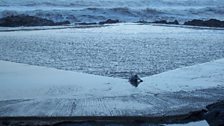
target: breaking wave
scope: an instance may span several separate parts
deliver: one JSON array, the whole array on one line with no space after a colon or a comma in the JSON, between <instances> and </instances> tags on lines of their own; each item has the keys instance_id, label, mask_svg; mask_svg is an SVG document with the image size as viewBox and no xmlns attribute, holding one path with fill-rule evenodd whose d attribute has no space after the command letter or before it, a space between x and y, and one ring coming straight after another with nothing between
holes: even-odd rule
<instances>
[{"instance_id":1,"label":"breaking wave","mask_svg":"<svg viewBox=\"0 0 224 126\"><path fill-rule=\"evenodd\" d=\"M53 20L56 21L63 21L67 20L71 22L98 22L103 21L107 19L118 19L121 21L126 22L130 22L137 21L144 18L146 19L155 15L159 14L163 14L163 12L159 10L147 8L145 9L140 9L122 8L84 8L86 9L76 10L72 10L74 9L68 10L64 9L60 10L27 10L23 11L11 10L2 10L0 13L0 17L5 17L14 15L25 14L27 15L40 17Z\"/></svg>"},{"instance_id":2,"label":"breaking wave","mask_svg":"<svg viewBox=\"0 0 224 126\"><path fill-rule=\"evenodd\" d=\"M123 22L135 22L140 20L151 21L164 19L167 20L175 20L184 21L192 19L204 19L215 18L220 20L224 19L224 1L216 0L137 0L139 1L133 0L93 0L68 0L70 1L64 0L15 0L11 1L7 0L0 0L0 18L13 15L23 14L40 17L57 21L65 21L67 20L71 22L98 22L103 21L107 19L117 19Z\"/></svg>"},{"instance_id":3,"label":"breaking wave","mask_svg":"<svg viewBox=\"0 0 224 126\"><path fill-rule=\"evenodd\" d=\"M117 7L136 7L134 8L143 7L149 7L162 5L163 6L173 6L171 5L178 6L212 6L223 5L224 3L224 1L222 0L68 0L70 1L66 0L1 0L0 2L0 6L9 6L13 5L26 6L55 6L74 7L107 7L105 8L112 7L110 8Z\"/></svg>"}]
</instances>

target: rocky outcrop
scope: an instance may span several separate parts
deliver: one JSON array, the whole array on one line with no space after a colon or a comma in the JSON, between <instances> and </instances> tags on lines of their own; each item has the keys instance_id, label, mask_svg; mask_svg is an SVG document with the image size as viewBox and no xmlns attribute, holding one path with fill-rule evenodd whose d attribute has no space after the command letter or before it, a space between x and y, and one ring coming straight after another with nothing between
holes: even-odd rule
<instances>
[{"instance_id":1,"label":"rocky outcrop","mask_svg":"<svg viewBox=\"0 0 224 126\"><path fill-rule=\"evenodd\" d=\"M170 24L179 25L179 22L176 20L172 21L162 20L158 20L153 22L143 21L145 20L141 20L136 22L137 23L141 23L146 24L150 23L163 24Z\"/></svg>"},{"instance_id":2,"label":"rocky outcrop","mask_svg":"<svg viewBox=\"0 0 224 126\"><path fill-rule=\"evenodd\" d=\"M101 24L110 24L119 23L121 21L117 20L109 19L108 20L100 22L98 23Z\"/></svg>"},{"instance_id":3,"label":"rocky outcrop","mask_svg":"<svg viewBox=\"0 0 224 126\"><path fill-rule=\"evenodd\" d=\"M5 17L0 19L0 26L5 27L11 27L28 26L48 26L61 25L70 24L70 22L69 21L59 22L54 22L50 20L37 17L33 16L23 15L16 15L18 16L13 16Z\"/></svg>"},{"instance_id":4,"label":"rocky outcrop","mask_svg":"<svg viewBox=\"0 0 224 126\"><path fill-rule=\"evenodd\" d=\"M71 23L68 21L64 21L62 22L55 22L54 25L66 25Z\"/></svg>"},{"instance_id":5,"label":"rocky outcrop","mask_svg":"<svg viewBox=\"0 0 224 126\"><path fill-rule=\"evenodd\" d=\"M209 105L206 107L208 111L209 112L205 113L204 117L207 122L208 122L210 126L223 126L224 124L224 101L222 101Z\"/></svg>"},{"instance_id":6,"label":"rocky outcrop","mask_svg":"<svg viewBox=\"0 0 224 126\"><path fill-rule=\"evenodd\" d=\"M224 27L224 21L222 21L215 19L205 20L207 21L195 19L194 20L188 21L184 23L184 25L199 26L214 27Z\"/></svg>"},{"instance_id":7,"label":"rocky outcrop","mask_svg":"<svg viewBox=\"0 0 224 126\"><path fill-rule=\"evenodd\" d=\"M137 86L142 82L144 81L142 80L141 80L137 74L133 75L129 78L129 80L130 84L135 87L139 87Z\"/></svg>"},{"instance_id":8,"label":"rocky outcrop","mask_svg":"<svg viewBox=\"0 0 224 126\"><path fill-rule=\"evenodd\" d=\"M83 22L79 23L75 23L78 25L96 25L98 23L90 23Z\"/></svg>"}]
</instances>

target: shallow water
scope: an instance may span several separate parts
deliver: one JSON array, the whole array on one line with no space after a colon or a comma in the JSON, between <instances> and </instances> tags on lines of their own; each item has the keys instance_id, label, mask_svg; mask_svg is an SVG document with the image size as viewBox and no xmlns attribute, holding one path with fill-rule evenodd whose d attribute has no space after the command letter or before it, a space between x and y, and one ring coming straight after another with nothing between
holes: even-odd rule
<instances>
[{"instance_id":1,"label":"shallow water","mask_svg":"<svg viewBox=\"0 0 224 126\"><path fill-rule=\"evenodd\" d=\"M0 32L0 60L4 60L42 66L52 67L65 70L77 71L82 72L106 76L124 78L128 78L131 73L138 73L141 77L155 74L185 66L206 62L224 57L224 30L207 29L199 28L170 27L164 26L146 25L128 24L119 24L111 26L105 27L81 28L70 28L64 29L42 30Z\"/></svg>"}]
</instances>

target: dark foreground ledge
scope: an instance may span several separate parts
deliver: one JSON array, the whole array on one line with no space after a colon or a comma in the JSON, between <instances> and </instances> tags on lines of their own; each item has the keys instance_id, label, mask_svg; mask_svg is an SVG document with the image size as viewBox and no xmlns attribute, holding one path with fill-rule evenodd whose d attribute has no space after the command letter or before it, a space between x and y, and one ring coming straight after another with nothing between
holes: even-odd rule
<instances>
[{"instance_id":1,"label":"dark foreground ledge","mask_svg":"<svg viewBox=\"0 0 224 126\"><path fill-rule=\"evenodd\" d=\"M0 120L0 125L7 126L15 126L13 125L22 126L57 126L78 125L84 124L88 125L110 125L108 124L117 125L123 125L127 126L135 124L136 125L140 125L145 124L150 125L156 125L174 123L187 123L193 121L198 121L203 119L201 114L203 113L199 110L198 112L194 112L190 114L180 115L171 116L153 117L133 116L86 116L66 117L1 117Z\"/></svg>"},{"instance_id":2,"label":"dark foreground ledge","mask_svg":"<svg viewBox=\"0 0 224 126\"><path fill-rule=\"evenodd\" d=\"M212 104L208 105L206 108L201 110L179 115L161 116L156 117L140 116L75 116L69 117L71 116L65 117L67 116L59 117L6 117L0 117L0 125L3 126L65 126L86 125L121 125L125 126L134 125L153 125L153 126L165 124L180 124L187 123L195 121L206 120L209 124L211 126L220 126L224 124L224 101L219 101L219 102Z\"/></svg>"}]
</instances>

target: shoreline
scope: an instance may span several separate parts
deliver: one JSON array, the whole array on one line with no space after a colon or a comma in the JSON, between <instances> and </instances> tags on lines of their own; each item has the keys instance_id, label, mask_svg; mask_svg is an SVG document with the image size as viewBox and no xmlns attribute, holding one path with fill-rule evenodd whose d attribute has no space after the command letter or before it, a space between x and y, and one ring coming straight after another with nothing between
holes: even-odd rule
<instances>
[{"instance_id":1,"label":"shoreline","mask_svg":"<svg viewBox=\"0 0 224 126\"><path fill-rule=\"evenodd\" d=\"M212 62L176 69L152 76L148 77L142 78L144 82L137 88L132 87L127 80L123 79L99 76L69 71L58 70L53 68L40 67L4 61L0 62L2 67L0 71L2 73L0 79L3 84L1 90L1 97L2 101L0 105L0 115L3 116L94 116L109 116L138 115L148 116L169 115L174 115L187 113L192 111L196 111L200 110L206 106L219 100L223 100L223 88L222 84L223 80L221 76L223 72L223 67L222 63L224 60L220 59ZM104 106L102 110L97 108ZM186 74L190 74L192 76L186 76ZM88 109L85 107L92 105ZM215 70L216 74L212 74ZM172 80L169 79L172 75Z\"/></svg>"},{"instance_id":2,"label":"shoreline","mask_svg":"<svg viewBox=\"0 0 224 126\"><path fill-rule=\"evenodd\" d=\"M121 23L131 23L150 24L157 24L168 25L172 25L179 26L177 25L186 26L191 26L213 28L224 28L224 21L216 19L210 18L206 20L196 19L186 20L185 22L181 23L180 24L178 20L158 20L150 21L140 20L136 22L120 21L122 20L116 19L112 19L108 18L105 20L101 20L94 22L71 22L67 20L66 20L59 22L55 22L51 19L41 18L37 16L31 16L22 14L20 15L16 15L8 16L0 18L0 27L12 28L25 27L32 27L37 26L41 27L45 26L64 26L71 27L69 26L78 27L82 26L80 27L87 26L85 27L97 26L101 26L114 24Z\"/></svg>"},{"instance_id":3,"label":"shoreline","mask_svg":"<svg viewBox=\"0 0 224 126\"><path fill-rule=\"evenodd\" d=\"M171 27L193 29L198 30L196 29L203 30L224 30L224 28L222 27L214 27L198 26L182 25L183 24L176 25L172 24L168 24L150 23L138 23L120 22L122 23L110 24L102 25L98 24L94 25L71 25L53 26L36 26L22 27L24 26L16 27L0 27L0 32L8 32L25 31L34 31L51 30L55 30L72 29L82 29L95 28L108 27L112 27L118 25L149 25L156 26Z\"/></svg>"}]
</instances>

